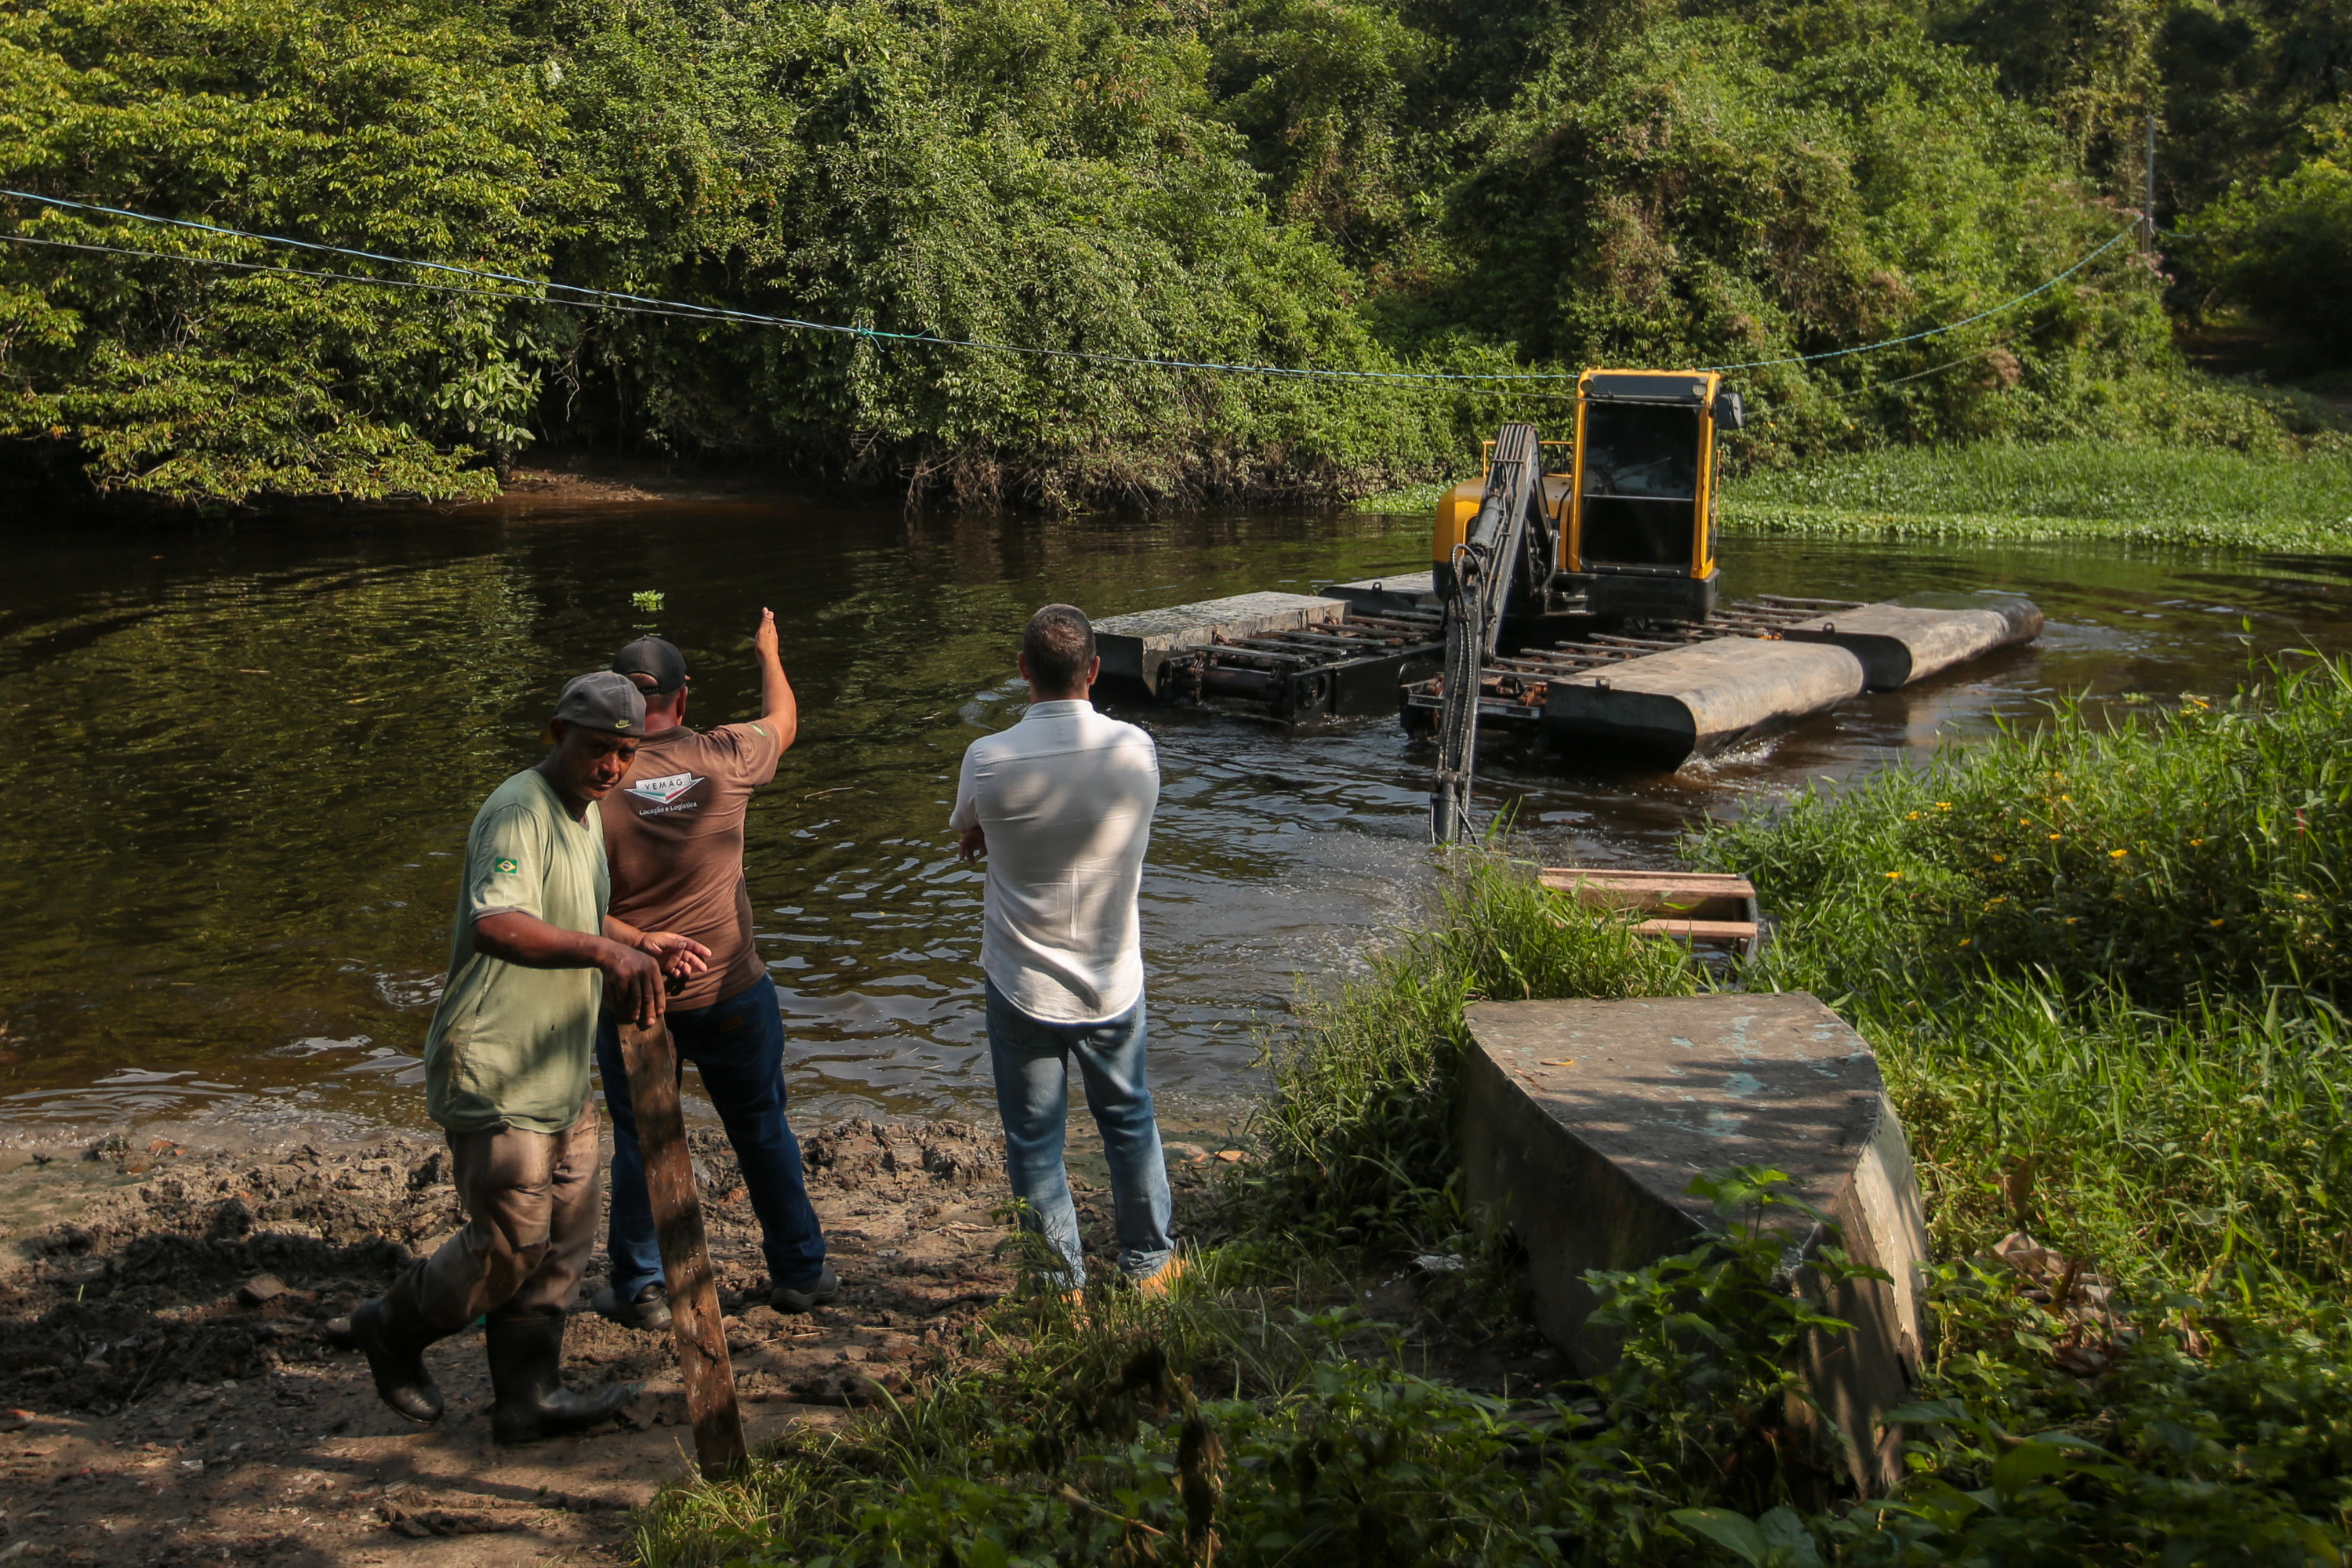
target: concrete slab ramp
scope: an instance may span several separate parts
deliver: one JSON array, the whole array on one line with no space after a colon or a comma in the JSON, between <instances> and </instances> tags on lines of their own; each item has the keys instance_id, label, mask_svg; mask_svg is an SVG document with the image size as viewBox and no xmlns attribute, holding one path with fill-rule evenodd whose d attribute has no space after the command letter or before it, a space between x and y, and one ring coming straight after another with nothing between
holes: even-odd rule
<instances>
[{"instance_id":1,"label":"concrete slab ramp","mask_svg":"<svg viewBox=\"0 0 2352 1568\"><path fill-rule=\"evenodd\" d=\"M1919 1273L1927 1256L1924 1220L1906 1142L1866 1042L1811 994L1788 993L1605 1001L1576 1000L1474 1004L1460 1133L1467 1202L1485 1218L1507 1225L1526 1248L1538 1327L1587 1373L1614 1362L1616 1346L1585 1321L1597 1303L1581 1279L1587 1269L1629 1270L1692 1247L1713 1218L1708 1204L1685 1191L1701 1171L1747 1163L1787 1172L1797 1193L1838 1221L1841 1244L1854 1261L1885 1270L1892 1283L1859 1279L1831 1289L1802 1269L1797 1284L1853 1331L1812 1338L1802 1349L1802 1372L1828 1422L1802 1414L1826 1454L1867 1491L1901 1479L1899 1436L1879 1430L1878 1415L1909 1397L1922 1361ZM1811 1251L1829 1238L1811 1234L1791 1238Z\"/></svg>"}]
</instances>

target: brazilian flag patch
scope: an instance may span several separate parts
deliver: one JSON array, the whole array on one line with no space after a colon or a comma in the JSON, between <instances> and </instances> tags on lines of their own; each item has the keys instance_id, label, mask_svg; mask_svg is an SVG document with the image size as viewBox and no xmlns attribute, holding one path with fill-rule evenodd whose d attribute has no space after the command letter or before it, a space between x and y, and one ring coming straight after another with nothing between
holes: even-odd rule
<instances>
[{"instance_id":1,"label":"brazilian flag patch","mask_svg":"<svg viewBox=\"0 0 2352 1568\"><path fill-rule=\"evenodd\" d=\"M494 862L495 870L501 873L512 874L518 872L519 867L518 861L511 858L500 858Z\"/></svg>"}]
</instances>

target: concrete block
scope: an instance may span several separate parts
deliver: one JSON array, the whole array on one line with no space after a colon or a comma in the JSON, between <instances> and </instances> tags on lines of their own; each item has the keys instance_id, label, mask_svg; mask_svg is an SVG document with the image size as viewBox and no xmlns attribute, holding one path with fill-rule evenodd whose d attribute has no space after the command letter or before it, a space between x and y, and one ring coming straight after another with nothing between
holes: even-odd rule
<instances>
[{"instance_id":1,"label":"concrete block","mask_svg":"<svg viewBox=\"0 0 2352 1568\"><path fill-rule=\"evenodd\" d=\"M1804 1345L1801 1372L1829 1420L1815 1435L1866 1490L1890 1485L1900 1477L1899 1442L1876 1431L1879 1414L1910 1397L1923 1353L1918 1275L1927 1255L1924 1220L1907 1145L1866 1042L1811 994L1784 993L1606 1001L1579 1000L1475 1004L1467 1012L1474 1045L1465 1066L1461 1129L1465 1197L1475 1213L1507 1225L1527 1249L1538 1326L1587 1373L1612 1363L1617 1347L1585 1323L1596 1302L1581 1279L1587 1269L1629 1270L1691 1247L1713 1218L1707 1204L1685 1191L1701 1171L1747 1163L1787 1172L1795 1193L1834 1217L1852 1259L1886 1271L1893 1283L1854 1279L1831 1289L1804 1269L1797 1286L1853 1330ZM1810 1251L1824 1237L1792 1237Z\"/></svg>"},{"instance_id":2,"label":"concrete block","mask_svg":"<svg viewBox=\"0 0 2352 1568\"><path fill-rule=\"evenodd\" d=\"M1780 725L1827 710L1859 694L1864 686L1861 661L1842 647L1738 637L1721 638L1634 658L1599 670L1550 679L1543 720L1545 732L1570 746L1589 745L1672 768Z\"/></svg>"},{"instance_id":3,"label":"concrete block","mask_svg":"<svg viewBox=\"0 0 2352 1568\"><path fill-rule=\"evenodd\" d=\"M1788 641L1835 645L1853 654L1862 663L1867 686L1872 690L1892 690L2002 647L2028 643L2040 637L2044 623L2042 612L2029 599L2004 598L1979 606L1958 609L1914 608L1890 604L1874 604L1819 617L1782 630Z\"/></svg>"},{"instance_id":4,"label":"concrete block","mask_svg":"<svg viewBox=\"0 0 2352 1568\"><path fill-rule=\"evenodd\" d=\"M1093 623L1105 681L1136 685L1156 697L1160 666L1172 654L1214 643L1219 637L1234 638L1336 622L1343 617L1348 606L1338 599L1276 592L1259 592L1214 600L1108 617Z\"/></svg>"}]
</instances>

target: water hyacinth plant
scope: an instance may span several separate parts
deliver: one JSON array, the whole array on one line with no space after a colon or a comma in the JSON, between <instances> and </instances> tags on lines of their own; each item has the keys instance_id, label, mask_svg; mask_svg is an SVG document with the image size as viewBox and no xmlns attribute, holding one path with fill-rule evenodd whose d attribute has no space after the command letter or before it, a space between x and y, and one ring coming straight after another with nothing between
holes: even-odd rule
<instances>
[{"instance_id":1,"label":"water hyacinth plant","mask_svg":"<svg viewBox=\"0 0 2352 1568\"><path fill-rule=\"evenodd\" d=\"M1748 474L1727 487L1721 513L1724 528L1734 532L1854 537L2060 541L2080 539L2311 550L2329 541L2352 542L2352 439L2337 433L2318 436L2309 450L2233 440L2201 448L2179 442L2147 445L2103 439L1916 447L1888 447Z\"/></svg>"}]
</instances>

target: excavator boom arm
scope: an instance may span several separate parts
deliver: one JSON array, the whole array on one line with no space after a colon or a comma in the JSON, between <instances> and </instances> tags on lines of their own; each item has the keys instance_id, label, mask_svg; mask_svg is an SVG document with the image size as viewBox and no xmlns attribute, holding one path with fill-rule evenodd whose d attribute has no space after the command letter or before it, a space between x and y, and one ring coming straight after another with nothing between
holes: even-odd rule
<instances>
[{"instance_id":1,"label":"excavator boom arm","mask_svg":"<svg viewBox=\"0 0 2352 1568\"><path fill-rule=\"evenodd\" d=\"M1454 548L1444 605L1445 660L1438 734L1440 753L1432 801L1432 838L1442 845L1475 834L1468 813L1475 747L1481 674L1496 646L1513 583L1521 575L1521 560L1531 523L1540 530L1543 498L1539 440L1532 425L1506 424L1497 436L1480 507L1463 542Z\"/></svg>"}]
</instances>

